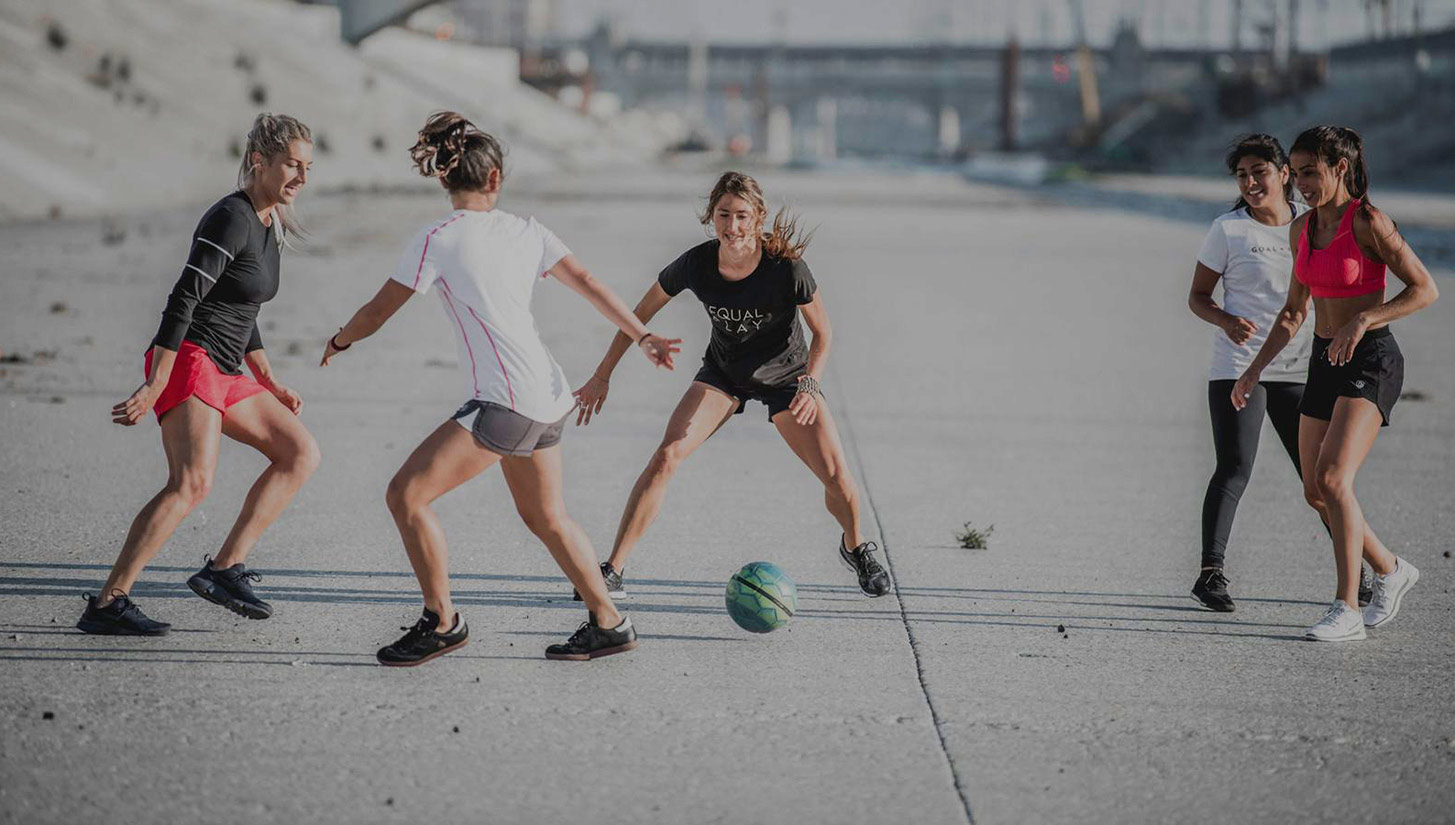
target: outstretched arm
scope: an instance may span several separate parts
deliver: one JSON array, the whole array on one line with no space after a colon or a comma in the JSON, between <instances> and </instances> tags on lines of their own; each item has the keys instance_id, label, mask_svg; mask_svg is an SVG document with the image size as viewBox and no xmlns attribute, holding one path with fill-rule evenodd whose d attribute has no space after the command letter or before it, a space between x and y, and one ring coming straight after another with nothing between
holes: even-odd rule
<instances>
[{"instance_id":1,"label":"outstretched arm","mask_svg":"<svg viewBox=\"0 0 1455 825\"><path fill-rule=\"evenodd\" d=\"M410 287L391 279L382 286L373 298L358 310L353 316L326 344L325 351L320 366L326 366L334 355L349 347L354 342L372 335L416 293Z\"/></svg>"}]
</instances>

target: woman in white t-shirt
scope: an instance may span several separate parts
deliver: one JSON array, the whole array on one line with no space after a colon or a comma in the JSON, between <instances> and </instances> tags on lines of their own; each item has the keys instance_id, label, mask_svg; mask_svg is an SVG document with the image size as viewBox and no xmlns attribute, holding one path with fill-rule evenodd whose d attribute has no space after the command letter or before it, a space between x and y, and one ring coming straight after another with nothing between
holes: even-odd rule
<instances>
[{"instance_id":1,"label":"woman in white t-shirt","mask_svg":"<svg viewBox=\"0 0 1455 825\"><path fill-rule=\"evenodd\" d=\"M1226 613L1234 610L1223 571L1224 556L1237 505L1251 475L1264 414L1269 418L1295 468L1299 470L1298 434L1299 412L1311 346L1311 333L1305 328L1266 370L1242 413L1233 408L1230 398L1232 386L1253 359L1286 299L1293 265L1288 226L1306 207L1292 201L1293 189L1286 154L1276 138L1257 133L1235 143L1225 159L1230 173L1236 178L1242 195L1234 209L1216 218L1199 252L1188 303L1194 314L1217 327L1209 373L1208 394L1217 464L1205 496L1202 515L1202 567L1191 594L1209 609ZM1220 307L1213 297L1214 287L1221 282L1224 300Z\"/></svg>"},{"instance_id":2,"label":"woman in white t-shirt","mask_svg":"<svg viewBox=\"0 0 1455 825\"><path fill-rule=\"evenodd\" d=\"M653 364L671 369L680 341L654 336L610 289L596 280L553 233L532 218L521 218L495 208L503 177L501 144L457 113L441 112L430 117L410 153L421 175L439 178L455 210L417 233L390 280L326 345L323 363L373 333L411 297L437 286L445 316L455 335L469 400L417 448L389 483L386 498L425 598L423 616L401 639L377 652L381 665L416 666L467 644L469 630L451 602L444 533L430 503L499 462L521 518L544 544L588 605L588 619L566 643L547 647L547 659L587 660L635 648L636 632L608 596L587 536L566 513L562 496L560 439L565 420L576 404L565 375L541 341L529 307L534 285L550 274L581 295L631 339Z\"/></svg>"}]
</instances>

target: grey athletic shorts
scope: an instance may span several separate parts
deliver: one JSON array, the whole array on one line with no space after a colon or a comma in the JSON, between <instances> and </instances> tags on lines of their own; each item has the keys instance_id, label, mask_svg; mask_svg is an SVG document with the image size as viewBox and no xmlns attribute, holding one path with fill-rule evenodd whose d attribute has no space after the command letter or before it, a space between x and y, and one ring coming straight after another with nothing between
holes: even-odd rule
<instances>
[{"instance_id":1,"label":"grey athletic shorts","mask_svg":"<svg viewBox=\"0 0 1455 825\"><path fill-rule=\"evenodd\" d=\"M464 404L452 417L455 422L471 432L479 444L500 455L523 457L531 455L534 450L552 447L560 442L568 414L554 423L540 423L499 404L472 399Z\"/></svg>"}]
</instances>

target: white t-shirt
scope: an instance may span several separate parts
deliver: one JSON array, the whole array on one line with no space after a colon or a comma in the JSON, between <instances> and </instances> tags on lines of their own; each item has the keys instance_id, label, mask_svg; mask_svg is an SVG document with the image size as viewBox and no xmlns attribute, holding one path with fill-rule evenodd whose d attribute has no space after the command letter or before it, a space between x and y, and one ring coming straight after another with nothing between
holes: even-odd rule
<instances>
[{"instance_id":1,"label":"white t-shirt","mask_svg":"<svg viewBox=\"0 0 1455 825\"><path fill-rule=\"evenodd\" d=\"M448 322L455 332L459 362L468 369L467 389L475 399L496 403L543 424L558 421L575 406L565 373L543 345L529 306L534 288L543 275L571 252L551 231L532 218L524 219L498 209L485 211L461 209L421 230L406 249L392 278L422 294L436 284Z\"/></svg>"},{"instance_id":2,"label":"white t-shirt","mask_svg":"<svg viewBox=\"0 0 1455 825\"><path fill-rule=\"evenodd\" d=\"M1289 226L1269 226L1253 219L1246 208L1238 208L1215 219L1202 245L1197 261L1220 274L1223 293L1222 308L1230 314L1248 319L1257 325L1258 331L1242 346L1234 344L1221 329L1215 331L1209 380L1238 379L1252 362L1287 299L1293 264L1289 241ZM1312 323L1306 322L1292 340L1262 373L1261 381L1306 382L1312 339ZM1303 204L1293 204L1295 218L1307 210Z\"/></svg>"}]
</instances>

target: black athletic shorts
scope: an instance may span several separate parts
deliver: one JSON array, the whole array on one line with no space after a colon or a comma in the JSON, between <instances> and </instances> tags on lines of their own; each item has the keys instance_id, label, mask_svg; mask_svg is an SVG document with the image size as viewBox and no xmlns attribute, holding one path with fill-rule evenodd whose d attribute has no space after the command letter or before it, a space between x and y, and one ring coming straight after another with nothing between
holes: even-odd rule
<instances>
[{"instance_id":1,"label":"black athletic shorts","mask_svg":"<svg viewBox=\"0 0 1455 825\"><path fill-rule=\"evenodd\" d=\"M499 455L523 457L530 456L534 450L552 447L560 442L566 421L570 413L553 423L538 422L499 404L472 399L464 404L451 418L471 432L478 443Z\"/></svg>"},{"instance_id":2,"label":"black athletic shorts","mask_svg":"<svg viewBox=\"0 0 1455 825\"><path fill-rule=\"evenodd\" d=\"M781 387L756 386L746 387L736 384L718 368L705 358L703 364L693 381L701 382L718 389L732 396L739 402L734 414L743 414L747 400L758 400L768 407L768 416L770 420L777 414L788 409L797 392L796 383L797 374L793 375L794 383Z\"/></svg>"},{"instance_id":3,"label":"black athletic shorts","mask_svg":"<svg viewBox=\"0 0 1455 825\"><path fill-rule=\"evenodd\" d=\"M1299 410L1301 414L1326 421L1331 419L1336 399L1341 396L1367 399L1376 405L1382 415L1382 426L1389 426L1392 408L1401 394L1404 369L1404 359L1390 328L1384 327L1366 332L1356 347L1352 359L1341 367L1330 364L1326 355L1331 339L1315 336L1309 367L1308 378Z\"/></svg>"}]
</instances>

